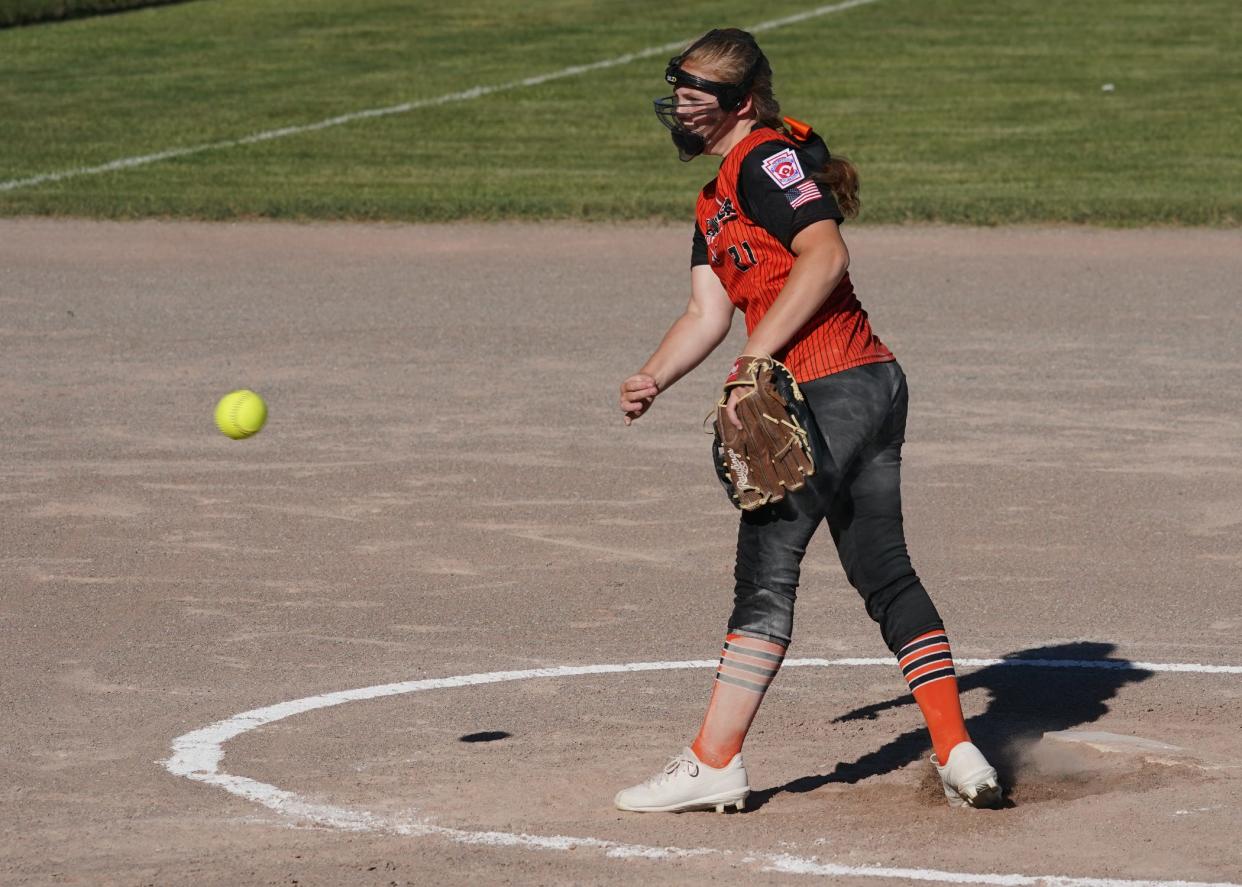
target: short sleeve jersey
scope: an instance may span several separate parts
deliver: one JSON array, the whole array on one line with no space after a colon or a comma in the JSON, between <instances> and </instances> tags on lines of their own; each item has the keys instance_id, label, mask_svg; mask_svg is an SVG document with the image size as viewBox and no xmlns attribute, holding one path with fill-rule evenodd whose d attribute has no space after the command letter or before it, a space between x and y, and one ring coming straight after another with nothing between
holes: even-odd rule
<instances>
[{"instance_id":1,"label":"short sleeve jersey","mask_svg":"<svg viewBox=\"0 0 1242 887\"><path fill-rule=\"evenodd\" d=\"M814 156L774 129L758 128L732 149L722 163L717 177L703 188L697 202L692 265L709 264L720 279L732 303L744 313L748 332L752 331L784 287L795 258L790 246L797 234L810 225L823 220L844 221L835 199L808 174L818 168ZM776 357L785 363L798 381L808 381L860 365L894 360L892 353L876 338L847 273L817 312Z\"/></svg>"}]
</instances>

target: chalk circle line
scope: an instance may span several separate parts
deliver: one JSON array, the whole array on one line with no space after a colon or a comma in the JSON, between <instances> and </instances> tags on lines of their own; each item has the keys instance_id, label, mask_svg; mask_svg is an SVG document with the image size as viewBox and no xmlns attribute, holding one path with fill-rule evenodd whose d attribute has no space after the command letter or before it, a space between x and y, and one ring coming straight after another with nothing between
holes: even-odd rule
<instances>
[{"instance_id":1,"label":"chalk circle line","mask_svg":"<svg viewBox=\"0 0 1242 887\"><path fill-rule=\"evenodd\" d=\"M715 659L556 666L413 680L320 694L249 710L174 738L171 757L160 762L171 774L212 785L299 822L355 832L377 832L410 837L439 837L465 845L557 851L594 849L610 859L676 860L714 857L731 866L776 873L830 877L852 877L1005 887L1242 887L1238 883L961 872L868 865L846 865L785 853L632 844L589 837L553 836L442 827L426 818L387 815L311 801L293 792L220 769L225 743L243 734L299 714L347 703L433 690L469 687L523 680L716 667ZM962 667L995 667L1130 670L1154 672L1242 675L1242 666L1108 660L1010 659L956 659L955 664ZM784 661L782 668L893 666L890 658L799 658Z\"/></svg>"}]
</instances>

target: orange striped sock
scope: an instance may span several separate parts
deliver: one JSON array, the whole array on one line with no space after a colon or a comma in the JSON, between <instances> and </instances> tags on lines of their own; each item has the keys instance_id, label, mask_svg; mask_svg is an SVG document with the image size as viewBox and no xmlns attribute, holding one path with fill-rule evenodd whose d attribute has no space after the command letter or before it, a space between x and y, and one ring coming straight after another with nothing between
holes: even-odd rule
<instances>
[{"instance_id":1,"label":"orange striped sock","mask_svg":"<svg viewBox=\"0 0 1242 887\"><path fill-rule=\"evenodd\" d=\"M729 634L726 638L716 674L709 705L700 730L691 747L698 759L710 767L723 768L739 752L768 686L778 671L786 648L773 642L736 634Z\"/></svg>"},{"instance_id":2,"label":"orange striped sock","mask_svg":"<svg viewBox=\"0 0 1242 887\"><path fill-rule=\"evenodd\" d=\"M970 740L964 721L949 641L943 628L919 635L902 647L896 654L899 665L912 693L924 716L930 732L935 755L942 766L947 762L949 754L958 743Z\"/></svg>"}]
</instances>

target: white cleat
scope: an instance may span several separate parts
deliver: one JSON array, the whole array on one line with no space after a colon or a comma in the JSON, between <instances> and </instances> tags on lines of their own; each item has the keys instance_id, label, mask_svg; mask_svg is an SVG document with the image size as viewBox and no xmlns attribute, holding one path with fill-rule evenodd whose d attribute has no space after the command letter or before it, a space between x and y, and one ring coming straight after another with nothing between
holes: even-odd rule
<instances>
[{"instance_id":1,"label":"white cleat","mask_svg":"<svg viewBox=\"0 0 1242 887\"><path fill-rule=\"evenodd\" d=\"M939 775L949 804L954 807L994 808L999 807L1003 799L1003 791L999 783L997 772L989 763L977 747L972 742L961 742L952 748L946 765L942 767L934 753L930 758Z\"/></svg>"},{"instance_id":2,"label":"white cleat","mask_svg":"<svg viewBox=\"0 0 1242 887\"><path fill-rule=\"evenodd\" d=\"M740 812L750 791L746 772L740 753L734 756L724 768L715 768L702 763L690 748L684 748L681 753L669 761L661 772L641 784L620 791L613 801L619 810L638 812L682 812L696 810L714 810L722 813L731 806Z\"/></svg>"}]
</instances>

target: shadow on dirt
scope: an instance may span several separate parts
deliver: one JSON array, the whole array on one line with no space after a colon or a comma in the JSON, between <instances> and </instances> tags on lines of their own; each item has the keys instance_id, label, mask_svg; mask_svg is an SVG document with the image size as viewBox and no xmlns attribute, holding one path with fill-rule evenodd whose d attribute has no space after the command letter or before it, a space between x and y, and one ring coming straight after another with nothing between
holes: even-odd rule
<instances>
[{"instance_id":1,"label":"shadow on dirt","mask_svg":"<svg viewBox=\"0 0 1242 887\"><path fill-rule=\"evenodd\" d=\"M961 693L981 688L991 694L987 710L967 720L970 737L983 749L1007 787L1021 787L1023 755L1047 732L1066 730L1092 723L1109 711L1108 701L1125 685L1145 680L1154 673L1134 666L1126 660L1107 658L1116 648L1112 643L1080 642L1021 650L1003 657L1007 663L992 665L958 675ZM747 801L748 810L756 810L780 793L807 793L831 783L854 783L904 767L927 756L931 747L925 727L899 735L881 747L853 761L838 763L830 773L800 777L781 786L752 792ZM915 703L908 693L887 701L861 707L835 718L833 723L876 718L879 713ZM1048 664L1024 666L1008 665L1009 660L1037 661ZM1109 666L1086 665L1107 660Z\"/></svg>"},{"instance_id":2,"label":"shadow on dirt","mask_svg":"<svg viewBox=\"0 0 1242 887\"><path fill-rule=\"evenodd\" d=\"M459 742L468 743L480 743L497 741L508 738L513 734L506 731L484 731L462 735L458 740Z\"/></svg>"}]
</instances>

